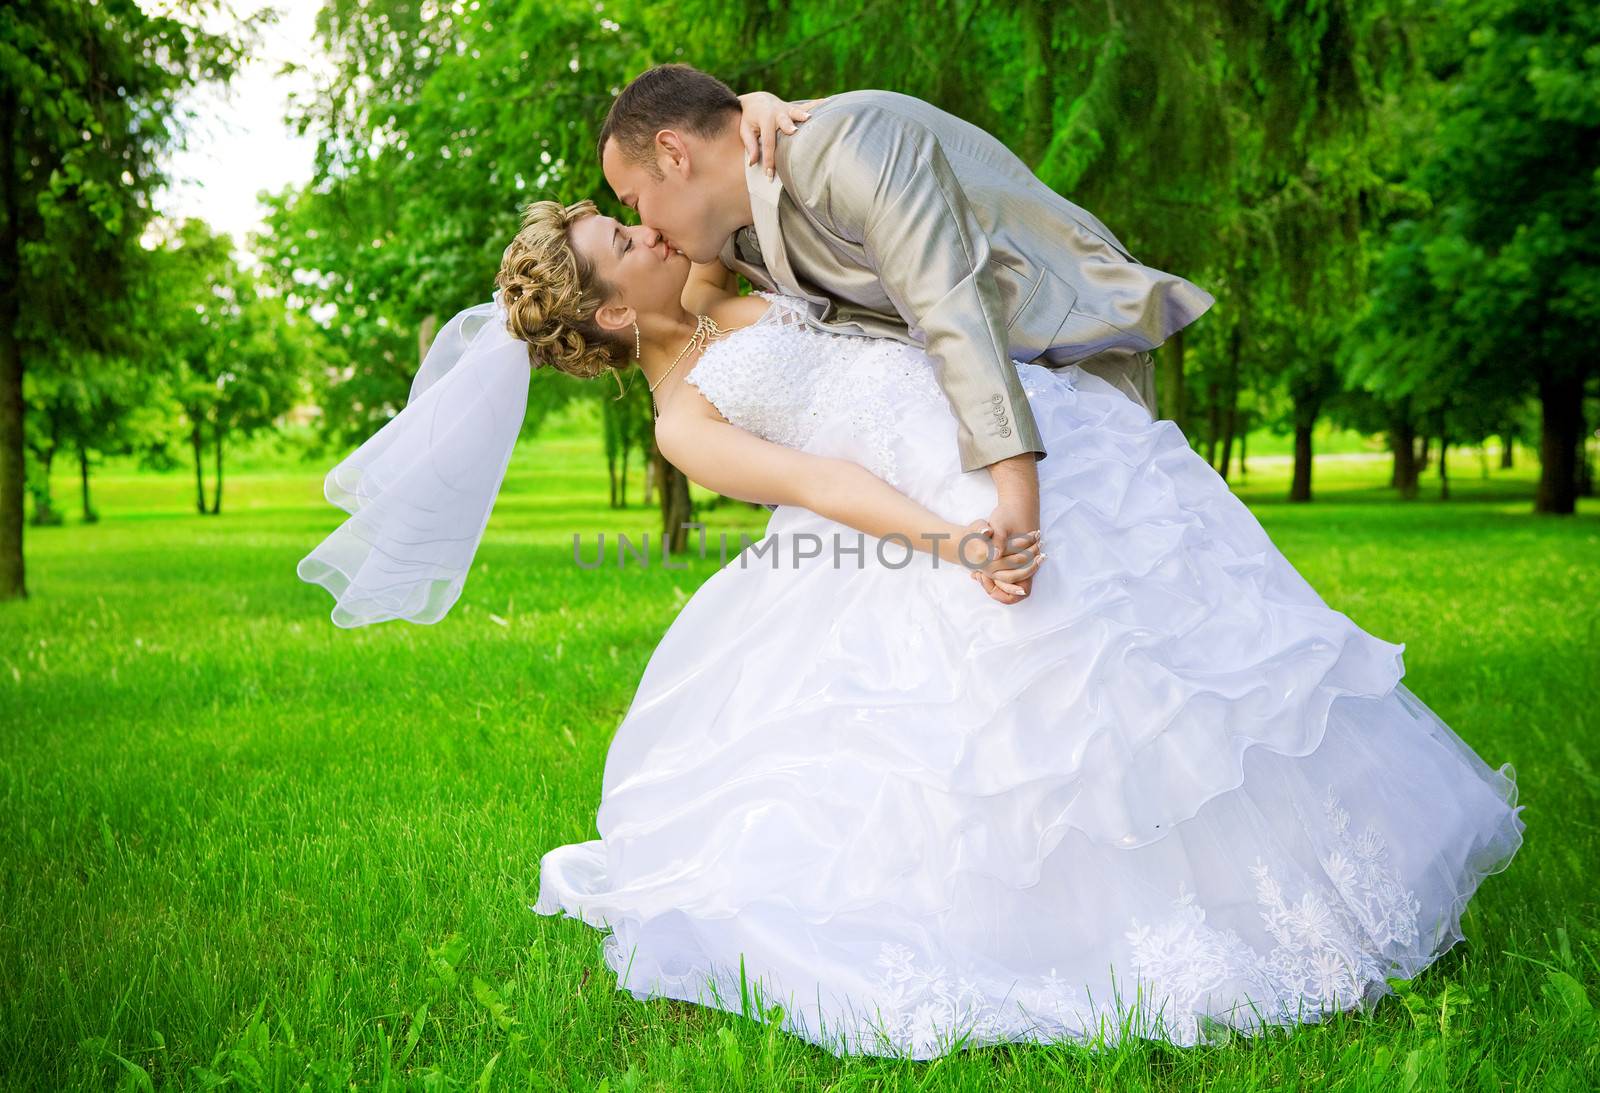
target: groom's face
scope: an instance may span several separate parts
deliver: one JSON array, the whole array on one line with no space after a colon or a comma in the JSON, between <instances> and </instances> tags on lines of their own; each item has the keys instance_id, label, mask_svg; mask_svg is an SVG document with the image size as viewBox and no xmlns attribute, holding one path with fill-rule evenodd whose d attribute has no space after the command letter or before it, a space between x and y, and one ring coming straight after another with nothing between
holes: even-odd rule
<instances>
[{"instance_id":1,"label":"groom's face","mask_svg":"<svg viewBox=\"0 0 1600 1093\"><path fill-rule=\"evenodd\" d=\"M622 154L615 139L608 140L602 155L602 168L607 181L622 203L636 210L643 225L659 233L671 247L698 264L716 260L730 232L722 224L705 161L709 159L705 145L673 134L664 149L660 143L655 146L656 170Z\"/></svg>"}]
</instances>

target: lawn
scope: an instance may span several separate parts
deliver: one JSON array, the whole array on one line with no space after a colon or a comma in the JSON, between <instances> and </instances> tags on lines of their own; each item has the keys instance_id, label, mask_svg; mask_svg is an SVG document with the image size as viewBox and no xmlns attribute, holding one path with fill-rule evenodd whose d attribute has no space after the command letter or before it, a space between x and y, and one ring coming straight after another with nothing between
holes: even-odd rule
<instances>
[{"instance_id":1,"label":"lawn","mask_svg":"<svg viewBox=\"0 0 1600 1093\"><path fill-rule=\"evenodd\" d=\"M1531 516L1532 466L1486 471L1472 452L1454 455L1453 500L1440 502L1431 476L1414 503L1393 500L1383 458L1349 451L1319 461L1314 504L1286 504L1287 461L1262 454L1238 488L1280 547L1328 601L1379 637L1406 643L1407 683L1493 765L1515 764L1528 829L1511 869L1486 880L1465 921L1469 938L1368 1016L1346 1016L1284 1034L1189 1052L1134 1039L1099 1054L1068 1046L984 1049L925 1064L835 1057L741 1017L616 992L592 927L530 913L544 849L591 837L606 749L657 638L717 561L691 559L686 569L583 569L573 564L571 534L654 532L651 509L609 510L598 442L572 421L520 447L463 598L443 623L337 630L326 593L295 578L294 563L342 517L320 497L324 461L303 465L259 446L230 473L221 517L194 514L192 477L109 469L94 481L101 522L80 524L71 469L55 484L66 526L27 530L29 600L0 606L0 725L4 725L0 983L0 1088L257 1088L846 1089L868 1088L1237 1089L1594 1089L1600 1082L1600 924L1593 873L1600 856L1600 503L1567 520ZM707 514L714 527L759 535L765 511L728 503Z\"/></svg>"}]
</instances>

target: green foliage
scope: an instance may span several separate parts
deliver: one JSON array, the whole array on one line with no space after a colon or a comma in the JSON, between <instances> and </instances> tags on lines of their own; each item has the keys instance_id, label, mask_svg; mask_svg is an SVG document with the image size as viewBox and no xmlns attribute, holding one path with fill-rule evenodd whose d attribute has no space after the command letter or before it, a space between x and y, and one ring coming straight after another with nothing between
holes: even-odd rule
<instances>
[{"instance_id":1,"label":"green foliage","mask_svg":"<svg viewBox=\"0 0 1600 1093\"><path fill-rule=\"evenodd\" d=\"M1426 205L1388 226L1357 357L1356 378L1369 388L1408 398L1441 421L1445 431L1472 437L1513 416L1513 401L1536 392L1544 405L1545 477L1541 508L1548 493L1570 492L1572 466L1560 466L1550 446L1581 445L1582 419L1576 408L1595 363L1594 332L1600 321L1600 22L1593 4L1523 0L1471 0L1448 9L1449 18L1436 28L1429 52L1432 82L1426 96L1433 128L1412 171L1418 188L1429 196Z\"/></svg>"},{"instance_id":2,"label":"green foliage","mask_svg":"<svg viewBox=\"0 0 1600 1093\"><path fill-rule=\"evenodd\" d=\"M292 305L323 320L338 357L354 372L328 377L321 390L330 444L357 444L402 407L423 348L418 337L428 326L490 296L502 249L518 228L521 205L532 200L608 196L593 153L593 135L620 74L639 62L634 35L622 32L590 3L540 1L463 6L334 0L319 15L319 32L337 66L334 79L303 107L302 123L320 133L315 179L305 187L273 198L268 231L255 244ZM575 380L536 370L531 378L527 430L583 389Z\"/></svg>"},{"instance_id":3,"label":"green foliage","mask_svg":"<svg viewBox=\"0 0 1600 1093\"><path fill-rule=\"evenodd\" d=\"M151 14L133 0L33 0L0 8L0 111L5 129L5 201L0 204L0 229L6 242L0 270L6 296L16 293L16 336L30 351L76 343L102 349L117 342L132 316L118 308L132 290L125 273L140 234L152 215L149 195L166 180L159 170L159 154L182 139L176 113L179 96L196 83L229 79L253 40L260 15L238 22L227 35L202 32L192 23L219 6L212 0L166 4L169 14Z\"/></svg>"},{"instance_id":4,"label":"green foliage","mask_svg":"<svg viewBox=\"0 0 1600 1093\"><path fill-rule=\"evenodd\" d=\"M1446 89L1437 155L1428 165L1424 178L1445 226L1467 244L1484 248L1506 290L1520 283L1528 286L1508 301L1514 306L1551 300L1534 320L1560 323L1541 347L1562 361L1583 354L1570 337L1578 325L1593 330L1594 310L1600 303L1595 266L1600 253L1600 231L1596 211L1600 141L1600 11L1585 3L1478 0L1463 5L1468 30L1466 54Z\"/></svg>"}]
</instances>

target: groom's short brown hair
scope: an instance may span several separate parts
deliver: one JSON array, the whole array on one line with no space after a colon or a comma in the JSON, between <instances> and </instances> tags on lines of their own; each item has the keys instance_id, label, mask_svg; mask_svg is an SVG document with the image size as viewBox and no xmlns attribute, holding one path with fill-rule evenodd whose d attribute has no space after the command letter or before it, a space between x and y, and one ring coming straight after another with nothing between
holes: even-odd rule
<instances>
[{"instance_id":1,"label":"groom's short brown hair","mask_svg":"<svg viewBox=\"0 0 1600 1093\"><path fill-rule=\"evenodd\" d=\"M602 158L607 140L615 138L620 152L628 159L647 167L656 178L661 176L652 150L655 134L665 128L685 129L701 137L713 137L743 109L736 94L721 80L686 64L671 63L655 66L633 79L613 101L597 139L597 158Z\"/></svg>"}]
</instances>

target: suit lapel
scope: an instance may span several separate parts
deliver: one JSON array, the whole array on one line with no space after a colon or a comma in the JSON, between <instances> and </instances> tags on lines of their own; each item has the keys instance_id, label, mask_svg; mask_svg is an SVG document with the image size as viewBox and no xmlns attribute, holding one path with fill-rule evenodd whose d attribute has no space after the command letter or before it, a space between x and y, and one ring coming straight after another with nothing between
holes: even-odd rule
<instances>
[{"instance_id":1,"label":"suit lapel","mask_svg":"<svg viewBox=\"0 0 1600 1093\"><path fill-rule=\"evenodd\" d=\"M763 261L772 280L780 292L800 297L820 306L826 311L832 302L827 298L803 290L790 264L779 221L779 200L783 191L782 179L776 175L769 180L758 163L746 167L754 229L762 252Z\"/></svg>"}]
</instances>

